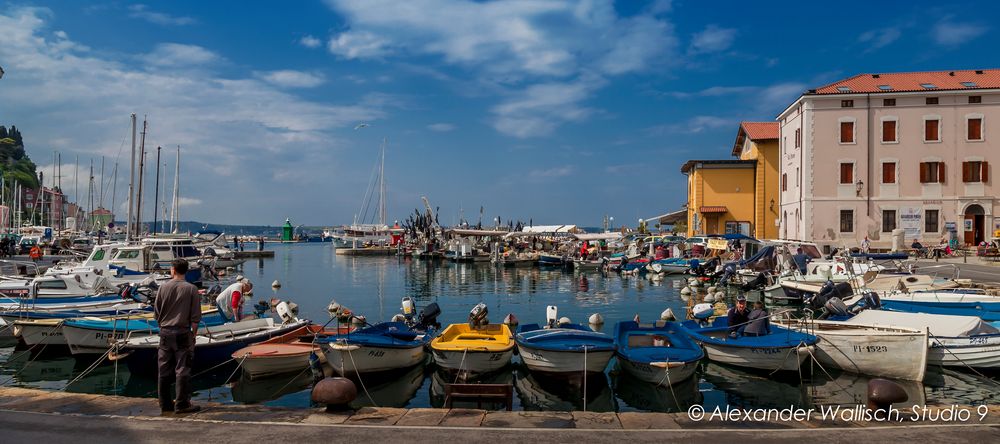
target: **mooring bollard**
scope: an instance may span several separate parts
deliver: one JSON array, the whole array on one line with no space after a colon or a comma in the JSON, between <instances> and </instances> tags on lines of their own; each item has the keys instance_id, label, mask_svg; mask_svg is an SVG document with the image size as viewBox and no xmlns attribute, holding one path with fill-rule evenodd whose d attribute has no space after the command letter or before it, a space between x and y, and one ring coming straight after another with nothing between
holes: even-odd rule
<instances>
[{"instance_id":1,"label":"mooring bollard","mask_svg":"<svg viewBox=\"0 0 1000 444\"><path fill-rule=\"evenodd\" d=\"M871 410L884 411L888 411L893 403L898 403L908 401L908 395L904 389L898 384L889 380L880 378L876 378L869 381L867 393L867 407Z\"/></svg>"},{"instance_id":2,"label":"mooring bollard","mask_svg":"<svg viewBox=\"0 0 1000 444\"><path fill-rule=\"evenodd\" d=\"M349 409L348 404L357 398L357 388L353 381L349 379L340 377L327 377L316 383L311 392L311 401L318 404L326 404L328 412L339 411Z\"/></svg>"}]
</instances>

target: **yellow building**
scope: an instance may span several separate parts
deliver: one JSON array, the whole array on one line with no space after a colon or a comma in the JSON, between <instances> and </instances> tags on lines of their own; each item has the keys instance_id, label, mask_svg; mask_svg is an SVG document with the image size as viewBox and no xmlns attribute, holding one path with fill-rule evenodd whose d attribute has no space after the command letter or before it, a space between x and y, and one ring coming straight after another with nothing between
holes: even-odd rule
<instances>
[{"instance_id":1,"label":"yellow building","mask_svg":"<svg viewBox=\"0 0 1000 444\"><path fill-rule=\"evenodd\" d=\"M742 122L733 147L732 155L742 160L751 160L756 161L753 199L754 211L752 221L752 236L758 239L777 239L780 201L779 143L779 122Z\"/></svg>"},{"instance_id":2,"label":"yellow building","mask_svg":"<svg viewBox=\"0 0 1000 444\"><path fill-rule=\"evenodd\" d=\"M688 176L688 229L687 233L688 237L699 235L737 233L753 236L754 230L754 197L757 160L690 160L682 166L681 172Z\"/></svg>"}]
</instances>

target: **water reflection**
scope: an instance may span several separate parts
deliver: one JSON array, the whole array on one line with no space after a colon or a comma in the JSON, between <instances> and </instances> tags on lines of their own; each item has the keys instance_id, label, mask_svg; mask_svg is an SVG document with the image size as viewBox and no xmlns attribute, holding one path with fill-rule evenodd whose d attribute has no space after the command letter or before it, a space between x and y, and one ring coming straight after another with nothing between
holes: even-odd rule
<instances>
[{"instance_id":1,"label":"water reflection","mask_svg":"<svg viewBox=\"0 0 1000 444\"><path fill-rule=\"evenodd\" d=\"M518 367L514 373L514 386L524 410L547 410L564 411L583 410L599 412L613 412L617 410L615 398L605 375L588 378L586 382L586 402L584 402L584 389L581 377L574 380L529 372L525 367Z\"/></svg>"},{"instance_id":2,"label":"water reflection","mask_svg":"<svg viewBox=\"0 0 1000 444\"><path fill-rule=\"evenodd\" d=\"M659 386L640 380L623 370L613 373L614 391L624 404L623 410L632 410L666 412L684 412L692 405L701 404L702 399L698 384L697 377L691 378L669 387Z\"/></svg>"}]
</instances>

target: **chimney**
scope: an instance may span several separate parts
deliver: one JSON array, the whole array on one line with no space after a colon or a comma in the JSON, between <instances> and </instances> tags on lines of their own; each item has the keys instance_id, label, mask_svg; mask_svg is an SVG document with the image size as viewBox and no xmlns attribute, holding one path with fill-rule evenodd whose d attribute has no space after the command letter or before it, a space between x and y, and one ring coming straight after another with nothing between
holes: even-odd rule
<instances>
[{"instance_id":1,"label":"chimney","mask_svg":"<svg viewBox=\"0 0 1000 444\"><path fill-rule=\"evenodd\" d=\"M977 70L974 72L978 75L982 75L984 73L983 70Z\"/></svg>"},{"instance_id":2,"label":"chimney","mask_svg":"<svg viewBox=\"0 0 1000 444\"><path fill-rule=\"evenodd\" d=\"M950 71L952 72L949 72L949 76L953 76L955 75L954 71Z\"/></svg>"},{"instance_id":3,"label":"chimney","mask_svg":"<svg viewBox=\"0 0 1000 444\"><path fill-rule=\"evenodd\" d=\"M878 74L872 74L872 78L880 78L880 75Z\"/></svg>"}]
</instances>

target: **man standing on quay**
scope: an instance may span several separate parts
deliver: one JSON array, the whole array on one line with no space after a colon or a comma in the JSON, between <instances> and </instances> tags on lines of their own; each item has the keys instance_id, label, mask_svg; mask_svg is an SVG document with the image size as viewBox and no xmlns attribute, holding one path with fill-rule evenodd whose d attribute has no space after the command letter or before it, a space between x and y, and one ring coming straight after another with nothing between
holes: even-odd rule
<instances>
[{"instance_id":1,"label":"man standing on quay","mask_svg":"<svg viewBox=\"0 0 1000 444\"><path fill-rule=\"evenodd\" d=\"M154 304L155 316L159 326L158 373L158 394L162 414L177 413L190 413L199 411L201 407L190 404L192 389L190 382L194 343L201 317L200 297L195 286L185 281L185 275L188 270L188 262L182 259L175 259L171 264L171 280L161 286L158 291ZM176 382L176 398L172 399L170 388L172 382Z\"/></svg>"}]
</instances>

